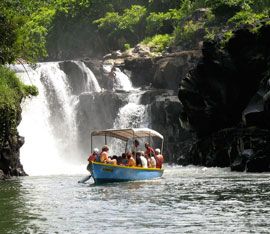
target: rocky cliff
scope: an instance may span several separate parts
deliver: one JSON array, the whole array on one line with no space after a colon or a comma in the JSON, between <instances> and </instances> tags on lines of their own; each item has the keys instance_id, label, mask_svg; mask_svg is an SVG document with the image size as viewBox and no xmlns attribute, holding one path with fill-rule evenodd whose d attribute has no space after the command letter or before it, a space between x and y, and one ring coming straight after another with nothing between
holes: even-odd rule
<instances>
[{"instance_id":1,"label":"rocky cliff","mask_svg":"<svg viewBox=\"0 0 270 234\"><path fill-rule=\"evenodd\" d=\"M268 120L270 116L269 107L269 92L270 26L263 22L258 25L241 28L234 32L233 37L225 44L220 40L205 42L202 49L203 56L196 68L190 71L186 78L181 81L180 87L178 95L183 107L180 117L181 121L183 127L194 132L197 137L197 141L193 146L186 158L186 163L191 163L196 165L217 166L231 166L232 170L263 171L270 171L269 144L269 125Z\"/></svg>"},{"instance_id":2,"label":"rocky cliff","mask_svg":"<svg viewBox=\"0 0 270 234\"><path fill-rule=\"evenodd\" d=\"M158 56L151 54L149 48L138 45L132 51L125 53L116 52L106 56L103 61L91 60L84 61L95 74L101 85L106 88L106 78L102 71L102 64L113 64L129 75L131 79L133 86L139 88L143 92L140 103L148 106L150 120L149 124L153 128L165 136L164 152L167 162L179 162L189 150L193 137L191 133L181 128L179 118L181 111L181 107L180 102L177 96L178 86L180 82L186 75L190 69L194 68L201 55L201 51L197 50L185 51L172 53L168 53ZM86 94L80 97L80 102L83 103L84 108L80 108L79 113L80 117L77 119L82 119L82 122L90 121L89 117L87 113L99 110L92 110L95 106L94 102L104 105L104 110L112 116L110 117L103 115L105 119L91 120L96 126L105 127L96 122L107 123L112 122L117 113L112 109L116 105L120 106L127 102L124 97L125 93L117 93L117 90L113 95L109 92L98 94L95 99ZM111 100L111 105L106 105L106 98ZM105 126L112 127L109 123Z\"/></svg>"}]
</instances>

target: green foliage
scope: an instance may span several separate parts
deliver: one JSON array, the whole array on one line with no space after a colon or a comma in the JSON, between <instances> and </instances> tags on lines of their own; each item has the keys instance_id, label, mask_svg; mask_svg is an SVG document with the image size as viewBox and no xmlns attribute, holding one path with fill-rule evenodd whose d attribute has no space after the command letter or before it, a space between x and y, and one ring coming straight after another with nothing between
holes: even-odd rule
<instances>
[{"instance_id":1,"label":"green foliage","mask_svg":"<svg viewBox=\"0 0 270 234\"><path fill-rule=\"evenodd\" d=\"M19 104L20 104L21 99L27 96L34 95L34 96L38 95L38 91L36 87L34 86L28 86L23 84L15 74L15 73L10 70L4 66L0 65L0 105L3 104L7 105L12 106Z\"/></svg>"},{"instance_id":2,"label":"green foliage","mask_svg":"<svg viewBox=\"0 0 270 234\"><path fill-rule=\"evenodd\" d=\"M171 35L165 34L162 35L160 34L157 35L152 36L154 37L149 37L142 41L144 42L141 42L149 47L150 47L151 51L156 52L160 52L164 51L165 48L171 43L172 37Z\"/></svg>"},{"instance_id":3,"label":"green foliage","mask_svg":"<svg viewBox=\"0 0 270 234\"><path fill-rule=\"evenodd\" d=\"M22 27L18 29L18 36L17 43L20 50L19 57L23 57L29 61L32 61L40 57L44 57L47 55L46 46L46 37L48 33L48 29L55 14L55 9L47 8L40 8L39 11L33 13L30 18Z\"/></svg>"},{"instance_id":4,"label":"green foliage","mask_svg":"<svg viewBox=\"0 0 270 234\"><path fill-rule=\"evenodd\" d=\"M6 67L0 65L0 148L5 143L4 140L8 138L11 134L17 134L17 126L20 120L20 111L21 113L20 103L23 98L30 95L37 95L38 93L37 88L33 86L27 86L22 83L15 74L15 73L11 71Z\"/></svg>"},{"instance_id":5,"label":"green foliage","mask_svg":"<svg viewBox=\"0 0 270 234\"><path fill-rule=\"evenodd\" d=\"M0 17L0 53L1 59L0 63L11 62L15 59L16 55L14 48L14 44L16 40L16 36L15 27L14 23L10 22L5 16L1 16L3 17Z\"/></svg>"},{"instance_id":6,"label":"green foliage","mask_svg":"<svg viewBox=\"0 0 270 234\"><path fill-rule=\"evenodd\" d=\"M130 9L125 9L122 15L120 15L116 12L108 12L104 17L94 21L94 23L98 24L99 29L106 29L110 28L111 30L111 25L116 26L115 30L126 30L133 31L134 33L136 25L138 25L146 13L146 8L142 6L137 5L133 5Z\"/></svg>"},{"instance_id":7,"label":"green foliage","mask_svg":"<svg viewBox=\"0 0 270 234\"><path fill-rule=\"evenodd\" d=\"M174 34L174 45L180 45L185 42L192 44L195 38L195 36L198 30L204 27L204 23L200 22L195 22L191 20L186 22L185 23L182 27L179 26L175 29Z\"/></svg>"},{"instance_id":8,"label":"green foliage","mask_svg":"<svg viewBox=\"0 0 270 234\"><path fill-rule=\"evenodd\" d=\"M10 43L5 43L5 40L0 43L0 54L3 58L3 63L11 63L18 58L22 58L29 61L35 61L40 57L46 55L46 40L47 30L49 27L55 11L52 4L53 0L49 1L21 0L22 1L8 0L4 0L0 2L0 31L5 31L5 35L1 34Z\"/></svg>"},{"instance_id":9,"label":"green foliage","mask_svg":"<svg viewBox=\"0 0 270 234\"><path fill-rule=\"evenodd\" d=\"M123 38L119 45L120 48L123 48L126 43L130 40L132 42L132 38L136 38L133 41L138 42L144 30L144 25L142 24L146 14L146 8L142 6L138 5L132 5L131 8L125 9L121 15L117 12L107 12L105 16L94 21L95 24L97 24L100 31L108 36L108 40L119 37L119 38Z\"/></svg>"},{"instance_id":10,"label":"green foliage","mask_svg":"<svg viewBox=\"0 0 270 234\"><path fill-rule=\"evenodd\" d=\"M237 27L243 24L253 24L257 21L262 19L270 17L266 14L260 13L259 14L254 12L250 9L248 10L243 10L237 13L231 18L228 21L228 23L232 23L235 27Z\"/></svg>"},{"instance_id":11,"label":"green foliage","mask_svg":"<svg viewBox=\"0 0 270 234\"><path fill-rule=\"evenodd\" d=\"M131 48L130 44L126 43L125 45L124 43L124 48L125 50L129 50Z\"/></svg>"},{"instance_id":12,"label":"green foliage","mask_svg":"<svg viewBox=\"0 0 270 234\"><path fill-rule=\"evenodd\" d=\"M167 12L151 12L147 18L146 21L146 29L147 33L151 35L151 34L162 33L162 29L165 27L174 27L177 23L182 17L179 10L175 9L169 9L169 11Z\"/></svg>"}]
</instances>

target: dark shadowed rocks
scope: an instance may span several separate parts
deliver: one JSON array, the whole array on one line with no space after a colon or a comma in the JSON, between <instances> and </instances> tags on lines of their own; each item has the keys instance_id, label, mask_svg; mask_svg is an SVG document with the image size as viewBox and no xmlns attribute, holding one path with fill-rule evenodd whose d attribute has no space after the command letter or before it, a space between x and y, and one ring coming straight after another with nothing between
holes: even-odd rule
<instances>
[{"instance_id":1,"label":"dark shadowed rocks","mask_svg":"<svg viewBox=\"0 0 270 234\"><path fill-rule=\"evenodd\" d=\"M232 169L241 171L245 170L254 172L257 171L269 171L270 161L269 146L269 119L270 115L269 108L269 92L270 31L270 25L264 25L255 30L252 28L244 27L236 31L233 36L224 46L218 41L205 42L202 50L203 56L196 68L190 71L186 78L181 81L178 95L183 107L180 117L182 126L196 133L198 141L193 146L186 160L196 165L215 166L231 166Z\"/></svg>"},{"instance_id":2,"label":"dark shadowed rocks","mask_svg":"<svg viewBox=\"0 0 270 234\"><path fill-rule=\"evenodd\" d=\"M200 57L201 53L198 49L193 51L187 51L171 53L163 56L153 58L149 57L130 57L126 59L125 58L124 69L131 71L131 80L135 86L148 86L150 85L155 88L161 89L168 89L173 90L177 93L179 83L186 75L189 70L193 68Z\"/></svg>"},{"instance_id":3,"label":"dark shadowed rocks","mask_svg":"<svg viewBox=\"0 0 270 234\"><path fill-rule=\"evenodd\" d=\"M0 179L4 179L9 177L12 176L23 176L27 175L24 171L23 167L20 161L20 151L19 153L20 148L24 143L24 138L15 133L14 134L10 133L6 138L4 141L4 143L0 148Z\"/></svg>"}]
</instances>

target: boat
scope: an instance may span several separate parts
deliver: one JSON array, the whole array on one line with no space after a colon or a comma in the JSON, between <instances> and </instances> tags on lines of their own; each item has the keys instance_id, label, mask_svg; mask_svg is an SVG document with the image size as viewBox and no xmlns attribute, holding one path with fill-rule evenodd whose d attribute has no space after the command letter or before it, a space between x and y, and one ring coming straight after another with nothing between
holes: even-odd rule
<instances>
[{"instance_id":1,"label":"boat","mask_svg":"<svg viewBox=\"0 0 270 234\"><path fill-rule=\"evenodd\" d=\"M164 169L160 168L149 168L135 167L131 167L120 165L115 165L106 163L96 162L92 162L90 169L92 177L97 185L98 183L119 182L130 181L145 180L149 180L158 178L163 175ZM93 148L93 137L98 136L104 136L105 140L105 145L107 145L107 138L109 137L119 139L125 142L126 144L125 150L122 152L127 152L128 142L132 141L132 143L135 139L146 138L150 143L153 138L158 138L161 142L161 154L163 149L163 143L164 139L162 135L156 131L148 128L131 128L127 129L110 129L98 131L93 131L91 134L91 152Z\"/></svg>"}]
</instances>

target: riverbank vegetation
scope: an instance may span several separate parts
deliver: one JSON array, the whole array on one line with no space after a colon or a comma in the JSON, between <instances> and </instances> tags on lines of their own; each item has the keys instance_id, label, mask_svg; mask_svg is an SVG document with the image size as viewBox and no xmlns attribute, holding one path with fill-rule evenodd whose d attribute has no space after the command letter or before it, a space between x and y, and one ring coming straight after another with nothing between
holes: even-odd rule
<instances>
[{"instance_id":1,"label":"riverbank vegetation","mask_svg":"<svg viewBox=\"0 0 270 234\"><path fill-rule=\"evenodd\" d=\"M0 139L0 148L4 147L5 141L11 135L16 135L17 131L17 126L20 121L20 115L21 111L20 104L22 99L28 96L37 95L38 93L37 88L33 86L24 85L17 77L14 72L10 71L6 66L0 65L0 134L1 132Z\"/></svg>"},{"instance_id":2,"label":"riverbank vegetation","mask_svg":"<svg viewBox=\"0 0 270 234\"><path fill-rule=\"evenodd\" d=\"M0 4L1 38L0 52L2 60L9 62L18 57L33 61L49 55L49 59L61 59L100 55L113 50L130 48L141 42L151 47L153 51L163 51L169 47L179 49L190 49L197 46L198 40L214 38L218 33L226 31L227 36L231 35L233 30L243 24L252 24L259 20L269 18L270 1L266 0L147 0L85 0L81 1L59 0L43 1L25 0L21 1L3 0Z\"/></svg>"}]
</instances>

